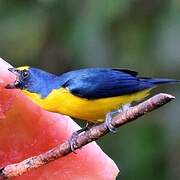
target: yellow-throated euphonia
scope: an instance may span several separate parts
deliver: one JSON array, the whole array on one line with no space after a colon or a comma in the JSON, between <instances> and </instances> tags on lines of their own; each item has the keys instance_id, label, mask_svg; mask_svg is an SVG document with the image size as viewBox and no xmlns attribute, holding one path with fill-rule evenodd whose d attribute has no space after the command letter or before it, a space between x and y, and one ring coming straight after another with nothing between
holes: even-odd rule
<instances>
[{"instance_id":1,"label":"yellow-throated euphonia","mask_svg":"<svg viewBox=\"0 0 180 180\"><path fill-rule=\"evenodd\" d=\"M9 70L16 75L16 81L6 86L6 88L12 89L16 88L21 89L23 93L42 108L52 112L56 112L93 123L101 123L105 120L110 131L115 131L115 129L112 125L111 122L113 111L123 107L123 106L142 99L149 95L151 89L155 87L159 84L178 82L180 81L172 79L155 78L139 77L137 72L125 69L97 68L88 68L67 72L58 76L44 71L40 69L26 66L16 68L10 68ZM72 151L74 149L74 145L77 135L87 128L86 127L74 133L70 142Z\"/></svg>"}]
</instances>

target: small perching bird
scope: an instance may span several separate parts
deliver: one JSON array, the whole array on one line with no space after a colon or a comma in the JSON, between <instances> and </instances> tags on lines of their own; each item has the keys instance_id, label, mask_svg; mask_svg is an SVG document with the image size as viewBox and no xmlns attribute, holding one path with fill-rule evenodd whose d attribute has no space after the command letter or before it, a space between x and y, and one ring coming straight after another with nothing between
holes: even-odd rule
<instances>
[{"instance_id":1,"label":"small perching bird","mask_svg":"<svg viewBox=\"0 0 180 180\"><path fill-rule=\"evenodd\" d=\"M125 69L97 68L88 68L67 72L58 76L44 71L40 69L27 66L16 68L8 68L16 76L16 80L12 83L6 86L7 89L19 89L35 103L46 110L66 115L86 121L92 124L102 123L105 120L107 126L110 131L115 132L115 128L112 126L111 121L113 116L127 105L133 102L139 101L148 96L151 90L159 84L172 83L180 82L179 80L171 79L155 78L139 77L137 72ZM74 151L74 145L79 134L88 128L87 126L75 132L74 132L70 140L71 149Z\"/></svg>"}]
</instances>

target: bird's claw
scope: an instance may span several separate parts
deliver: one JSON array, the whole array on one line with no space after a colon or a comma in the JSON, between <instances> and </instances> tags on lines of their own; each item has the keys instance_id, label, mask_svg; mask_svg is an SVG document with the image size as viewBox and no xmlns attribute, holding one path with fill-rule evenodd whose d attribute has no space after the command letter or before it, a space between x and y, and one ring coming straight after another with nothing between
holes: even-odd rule
<instances>
[{"instance_id":1,"label":"bird's claw","mask_svg":"<svg viewBox=\"0 0 180 180\"><path fill-rule=\"evenodd\" d=\"M79 136L79 134L80 134L85 131L89 129L92 125L92 124L87 123L86 126L81 129L74 132L72 134L69 141L71 151L75 153L75 149L77 148L77 143L76 142Z\"/></svg>"},{"instance_id":2,"label":"bird's claw","mask_svg":"<svg viewBox=\"0 0 180 180\"><path fill-rule=\"evenodd\" d=\"M117 132L117 128L115 128L112 124L112 120L114 113L115 112L111 112L107 113L107 114L105 118L105 121L106 125L108 128L110 132L115 133Z\"/></svg>"},{"instance_id":3,"label":"bird's claw","mask_svg":"<svg viewBox=\"0 0 180 180\"><path fill-rule=\"evenodd\" d=\"M127 104L123 106L119 109L114 111L112 111L108 113L107 114L105 118L105 121L106 125L108 128L110 132L115 133L117 132L117 128L115 128L112 124L112 120L114 116L118 115L118 114L123 112L127 110L130 106L130 104Z\"/></svg>"},{"instance_id":4,"label":"bird's claw","mask_svg":"<svg viewBox=\"0 0 180 180\"><path fill-rule=\"evenodd\" d=\"M74 132L73 132L71 137L70 138L69 142L71 151L75 153L76 153L75 150L77 145L76 141L79 136L79 135L78 131Z\"/></svg>"}]
</instances>

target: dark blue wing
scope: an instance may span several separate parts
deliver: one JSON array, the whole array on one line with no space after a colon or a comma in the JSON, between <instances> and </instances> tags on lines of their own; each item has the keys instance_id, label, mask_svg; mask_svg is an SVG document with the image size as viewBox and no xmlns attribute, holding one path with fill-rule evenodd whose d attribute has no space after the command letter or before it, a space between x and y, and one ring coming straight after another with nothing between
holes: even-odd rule
<instances>
[{"instance_id":1,"label":"dark blue wing","mask_svg":"<svg viewBox=\"0 0 180 180\"><path fill-rule=\"evenodd\" d=\"M128 70L101 68L91 68L87 69L83 69L75 71L72 71L63 75L63 78L66 79L66 83L63 86L67 88L71 91L71 93L77 96L89 99L95 99L99 98L112 97L121 95L128 94L135 92L152 87L152 83L145 82L136 77L137 73L133 71Z\"/></svg>"}]
</instances>

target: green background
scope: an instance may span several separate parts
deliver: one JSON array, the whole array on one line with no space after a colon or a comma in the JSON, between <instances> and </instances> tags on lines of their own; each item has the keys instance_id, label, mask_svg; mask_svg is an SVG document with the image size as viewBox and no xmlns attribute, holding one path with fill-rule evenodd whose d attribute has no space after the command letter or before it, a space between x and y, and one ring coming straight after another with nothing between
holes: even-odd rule
<instances>
[{"instance_id":1,"label":"green background","mask_svg":"<svg viewBox=\"0 0 180 180\"><path fill-rule=\"evenodd\" d=\"M89 0L4 0L0 0L0 56L7 61L15 66L27 65L39 67L48 71L59 74L65 71L87 67L116 67L127 68L138 71L142 76L163 77L175 78L180 79L180 0L174 0ZM180 179L180 121L179 117L180 95L180 85L164 85L157 89L154 93L161 92L167 92L176 96L176 100L162 108L147 115L134 122L120 128L118 132L114 135L110 134L98 141L103 150L116 162L121 171L118 179L125 180L159 180Z\"/></svg>"}]
</instances>

